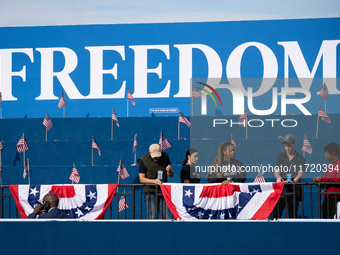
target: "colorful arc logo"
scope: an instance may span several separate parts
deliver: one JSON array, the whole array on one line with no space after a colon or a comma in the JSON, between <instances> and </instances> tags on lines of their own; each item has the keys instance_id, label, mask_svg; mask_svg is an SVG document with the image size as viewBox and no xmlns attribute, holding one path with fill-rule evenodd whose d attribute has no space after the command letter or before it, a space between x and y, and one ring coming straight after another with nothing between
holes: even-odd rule
<instances>
[{"instance_id":1,"label":"colorful arc logo","mask_svg":"<svg viewBox=\"0 0 340 255\"><path fill-rule=\"evenodd\" d=\"M222 107L222 102L219 95L213 87L205 83L199 82L198 83L203 85L208 88L213 92L214 92L217 97L218 98L221 105ZM202 90L208 94L213 100L216 106L217 106L217 105L216 101L214 97L207 89L203 88L197 88L201 90Z\"/></svg>"}]
</instances>

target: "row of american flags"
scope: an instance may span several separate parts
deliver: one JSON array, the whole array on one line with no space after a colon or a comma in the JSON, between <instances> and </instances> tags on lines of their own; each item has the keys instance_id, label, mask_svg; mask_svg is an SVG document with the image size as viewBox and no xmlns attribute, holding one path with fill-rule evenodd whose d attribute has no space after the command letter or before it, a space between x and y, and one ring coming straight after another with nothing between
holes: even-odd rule
<instances>
[{"instance_id":1,"label":"row of american flags","mask_svg":"<svg viewBox=\"0 0 340 255\"><path fill-rule=\"evenodd\" d=\"M16 145L16 149L18 153L21 153L29 150L29 146L26 139L25 135L24 133ZM121 159L117 170L118 175L122 179L124 179L130 176L122 160ZM163 150L165 150L171 147L173 147L172 146L169 141L161 131L159 142L159 144ZM79 184L80 178L79 174L75 166L75 164L73 161L73 168L70 176L69 179ZM96 149L98 151L98 155L101 156L101 150L97 142L93 136L92 139L92 149ZM27 158L25 162L23 176L24 180L27 174L30 170L29 165L29 159ZM133 148L133 152L136 152L137 144L137 134L134 135ZM4 147L1 139L0 142L0 152ZM0 166L0 173L2 172L1 167L1 163Z\"/></svg>"}]
</instances>

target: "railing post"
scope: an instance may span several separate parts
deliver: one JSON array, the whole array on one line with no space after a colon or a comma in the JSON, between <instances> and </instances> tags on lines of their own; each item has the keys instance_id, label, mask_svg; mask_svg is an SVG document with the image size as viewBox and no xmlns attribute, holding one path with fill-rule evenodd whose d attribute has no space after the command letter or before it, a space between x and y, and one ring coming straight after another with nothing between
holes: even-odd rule
<instances>
[{"instance_id":1,"label":"railing post","mask_svg":"<svg viewBox=\"0 0 340 255\"><path fill-rule=\"evenodd\" d=\"M312 186L310 183L310 197L311 211L311 220L313 217L313 209L312 194Z\"/></svg>"},{"instance_id":2,"label":"railing post","mask_svg":"<svg viewBox=\"0 0 340 255\"><path fill-rule=\"evenodd\" d=\"M132 219L135 219L135 185L132 185Z\"/></svg>"},{"instance_id":3,"label":"railing post","mask_svg":"<svg viewBox=\"0 0 340 255\"><path fill-rule=\"evenodd\" d=\"M318 218L321 219L321 200L320 187L320 183L316 184L318 185Z\"/></svg>"},{"instance_id":4,"label":"railing post","mask_svg":"<svg viewBox=\"0 0 340 255\"><path fill-rule=\"evenodd\" d=\"M156 219L158 219L158 206L159 208L158 201L158 185L155 185L155 199L156 197L155 205Z\"/></svg>"}]
</instances>

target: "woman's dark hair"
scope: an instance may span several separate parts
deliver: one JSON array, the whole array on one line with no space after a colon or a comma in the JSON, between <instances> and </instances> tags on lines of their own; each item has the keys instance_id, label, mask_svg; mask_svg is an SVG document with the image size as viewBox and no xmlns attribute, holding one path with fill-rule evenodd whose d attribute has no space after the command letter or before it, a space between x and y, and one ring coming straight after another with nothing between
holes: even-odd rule
<instances>
[{"instance_id":1,"label":"woman's dark hair","mask_svg":"<svg viewBox=\"0 0 340 255\"><path fill-rule=\"evenodd\" d=\"M194 153L199 151L193 148L191 148L187 150L186 153L185 158L182 164L183 167L188 161L188 156L193 154Z\"/></svg>"},{"instance_id":2,"label":"woman's dark hair","mask_svg":"<svg viewBox=\"0 0 340 255\"><path fill-rule=\"evenodd\" d=\"M334 142L328 144L324 147L324 151L330 154L331 155L335 154L338 157L340 157L340 145L339 145Z\"/></svg>"}]
</instances>

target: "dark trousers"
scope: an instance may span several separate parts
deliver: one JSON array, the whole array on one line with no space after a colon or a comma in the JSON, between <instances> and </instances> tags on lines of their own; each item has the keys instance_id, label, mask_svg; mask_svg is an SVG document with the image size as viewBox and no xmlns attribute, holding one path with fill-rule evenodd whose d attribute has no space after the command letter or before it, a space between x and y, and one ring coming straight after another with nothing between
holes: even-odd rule
<instances>
[{"instance_id":1,"label":"dark trousers","mask_svg":"<svg viewBox=\"0 0 340 255\"><path fill-rule=\"evenodd\" d=\"M326 219L334 219L334 215L335 215L337 211L337 207L336 203L335 198L328 198L330 199L325 198L323 204L322 203L322 208L323 218ZM340 201L339 197L338 199L338 203Z\"/></svg>"},{"instance_id":2,"label":"dark trousers","mask_svg":"<svg viewBox=\"0 0 340 255\"><path fill-rule=\"evenodd\" d=\"M273 211L273 215L272 219L278 219L282 217L282 214L286 205L285 204L285 199L284 197L279 199ZM288 211L289 218L290 218L297 218L297 214L299 201L297 199L295 202L295 217L294 216L294 209L293 198L291 197L287 197Z\"/></svg>"}]
</instances>

